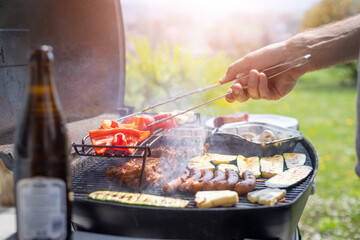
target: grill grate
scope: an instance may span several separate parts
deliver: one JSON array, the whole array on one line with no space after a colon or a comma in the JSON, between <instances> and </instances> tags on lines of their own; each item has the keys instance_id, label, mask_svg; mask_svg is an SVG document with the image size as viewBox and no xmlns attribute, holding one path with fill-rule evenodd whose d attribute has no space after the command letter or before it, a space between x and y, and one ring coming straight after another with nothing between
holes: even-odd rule
<instances>
[{"instance_id":1,"label":"grill grate","mask_svg":"<svg viewBox=\"0 0 360 240\"><path fill-rule=\"evenodd\" d=\"M81 162L73 165L73 175L79 168L82 169L88 162L94 162L94 159L101 158L106 158L125 159L129 160L132 158L142 158L142 169L139 184L138 191L142 193L142 184L145 166L147 157L151 157L151 150L159 141L162 137L175 138L176 140L176 144L181 145L187 145L192 144L193 147L201 144L202 135L203 131L201 127L201 122L200 113L195 113L195 120L186 124L176 129L171 129L167 130L157 129L146 139L137 146L118 146L96 145L92 145L89 134L83 137L81 144L72 143L72 145L76 154L81 157L91 157L89 161L89 158ZM97 154L94 150L94 148L110 148L112 149L103 154ZM123 149L135 149L134 153L130 154ZM186 136L179 138L179 135ZM180 130L180 135L178 130Z\"/></svg>"},{"instance_id":2,"label":"grill grate","mask_svg":"<svg viewBox=\"0 0 360 240\"><path fill-rule=\"evenodd\" d=\"M87 195L92 192L105 190L112 191L124 191L129 192L129 189L122 186L118 183L114 183L107 178L105 173L110 166L117 166L131 159L121 158L110 158L106 159L98 157L100 158L95 158L81 169L74 172L72 184L72 188L77 199L87 199ZM288 189L284 202L280 202L276 205L283 205L292 204L308 187L311 181L313 173L312 172L304 181L292 188ZM254 208L261 207L262 205L249 203L245 195L239 197L239 203L232 208ZM189 204L188 208L195 208L194 194L186 193L177 193L171 196L171 197L189 200ZM307 159L305 164L314 167L314 163L300 142L296 147L294 152L303 153L307 155ZM161 186L150 189L143 189L142 192L151 193L157 195L165 195L162 191ZM265 183L260 181L255 183L258 190L265 188ZM94 201L93 199L88 201Z\"/></svg>"},{"instance_id":3,"label":"grill grate","mask_svg":"<svg viewBox=\"0 0 360 240\"><path fill-rule=\"evenodd\" d=\"M143 164L139 188L136 190L139 192L166 196L162 191L162 186L143 189L141 187L143 172L147 157L151 156L151 150L163 145L169 141L175 146L190 145L193 149L197 146L203 147L204 140L201 136L202 132L198 127L202 124L198 115L197 120L192 126L160 132L147 139L132 155L114 155L108 154L105 159L103 155L97 155L93 150L91 145L84 145L88 140L88 136L84 137L82 144L78 145L74 144L74 148L80 148L80 155L78 151L76 158L82 158L80 161L80 168L76 163L73 167L73 175L72 188L77 199L86 200L89 193L96 191L121 191L128 192L132 191L118 183L113 182L107 178L106 173L107 169L112 166L117 166L136 157L143 158ZM222 138L214 138L214 140L210 145L217 149L221 149L225 155L228 151L232 154L241 154L246 152L246 147L242 146L243 142L234 141L231 135L225 136L221 135ZM287 190L285 201L277 203L281 205L293 204L300 195L306 191L311 183L314 172L301 183ZM317 156L308 154L311 153L306 142L298 141L293 149L294 153L302 153L306 155L306 160L305 165L312 166L315 170L317 165ZM239 197L239 203L233 208L253 208L262 207L262 205L254 204L250 203L245 195ZM175 193L171 197L189 200L189 208L195 207L194 194L188 193ZM256 184L256 190L264 189L265 185L264 181L258 181ZM228 149L224 147L223 141L225 138L226 146L234 147ZM259 180L266 180L261 178Z\"/></svg>"}]
</instances>

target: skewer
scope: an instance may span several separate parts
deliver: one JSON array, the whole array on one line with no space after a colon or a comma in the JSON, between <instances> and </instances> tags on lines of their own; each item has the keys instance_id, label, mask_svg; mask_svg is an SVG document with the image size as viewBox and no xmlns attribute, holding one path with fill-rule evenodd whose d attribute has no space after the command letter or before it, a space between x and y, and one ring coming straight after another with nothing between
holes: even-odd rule
<instances>
[{"instance_id":1,"label":"skewer","mask_svg":"<svg viewBox=\"0 0 360 240\"><path fill-rule=\"evenodd\" d=\"M182 95L178 96L157 104L144 109L140 112L135 113L119 118L118 121L122 120L123 119L141 114L149 110L163 105L171 102L176 101L185 97L198 93L223 85L219 83L218 83L206 87L197 89L186 93ZM267 78L269 79L279 75L291 69L304 65L308 62L311 57L311 53L306 55L295 59L294 60L283 63L281 63L265 69L261 72L265 72L282 66L294 63L300 60L304 60L304 61L283 70ZM224 94L226 95L221 96L190 109L191 110L186 110L181 113L174 115L173 117L177 116L197 108L217 100L222 98L226 96L228 94ZM233 79L228 82L227 83L231 82L245 78L249 76L249 74L242 76ZM167 120L171 117L167 118L165 118L158 121L148 126L150 126ZM248 86L242 86L245 90Z\"/></svg>"},{"instance_id":2,"label":"skewer","mask_svg":"<svg viewBox=\"0 0 360 240\"><path fill-rule=\"evenodd\" d=\"M131 117L142 114L144 112L138 112L134 113L121 117L115 120L118 121L120 122L120 121L128 118Z\"/></svg>"},{"instance_id":3,"label":"skewer","mask_svg":"<svg viewBox=\"0 0 360 240\"><path fill-rule=\"evenodd\" d=\"M159 123L167 120L172 118L183 114L198 108L215 101L225 97L226 96L230 94L232 94L230 93L232 92L228 93L213 99L196 106L181 112L173 115L166 118L161 119L152 123L146 126L152 126Z\"/></svg>"},{"instance_id":4,"label":"skewer","mask_svg":"<svg viewBox=\"0 0 360 240\"><path fill-rule=\"evenodd\" d=\"M294 68L296 68L306 64L312 55L308 54L304 56L296 59L290 62L279 64L275 66L268 68L262 72L268 71L275 68L288 64L295 62L301 59L305 59L305 61L285 69L268 77L268 79L274 78L275 77L285 72ZM154 125L170 119L172 118L183 114L198 108L225 97L230 94L232 93L230 92L228 93L208 101L196 106L189 109L183 111L177 114L161 119L150 124L147 126L152 126ZM233 80L230 81L232 81L243 78L249 76L247 75ZM191 92L187 94L187 96L192 94L192 92ZM247 86L244 86L243 89L247 89ZM208 88L214 86L213 84L212 86L206 87ZM217 85L219 84L214 84Z\"/></svg>"},{"instance_id":5,"label":"skewer","mask_svg":"<svg viewBox=\"0 0 360 240\"><path fill-rule=\"evenodd\" d=\"M149 110L168 103L172 102L191 95L208 90L221 85L223 85L219 83L218 83L206 87L191 91L184 94L154 105L142 110L142 112L145 112ZM304 58L305 62L301 63L300 63L282 71L277 74L273 75L273 77L274 77L280 74L293 68L298 67L308 62L308 59L312 56L309 54L306 55L298 58L291 61L290 61L283 63L264 69L262 72L265 72L282 66L296 62ZM249 75L248 73L247 75L241 76L231 80L227 83L231 82L248 77Z\"/></svg>"}]
</instances>

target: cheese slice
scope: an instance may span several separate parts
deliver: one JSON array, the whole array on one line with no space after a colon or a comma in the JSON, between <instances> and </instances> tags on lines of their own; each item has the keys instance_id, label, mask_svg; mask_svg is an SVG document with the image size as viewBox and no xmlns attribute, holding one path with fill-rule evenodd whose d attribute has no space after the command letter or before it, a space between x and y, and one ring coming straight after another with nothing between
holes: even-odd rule
<instances>
[{"instance_id":1,"label":"cheese slice","mask_svg":"<svg viewBox=\"0 0 360 240\"><path fill-rule=\"evenodd\" d=\"M260 164L259 157L255 156L254 157L246 158L240 155L237 158L237 166L239 170L239 174L241 178L243 172L245 171L249 171L253 173L256 178L259 178L261 175L260 168Z\"/></svg>"},{"instance_id":2,"label":"cheese slice","mask_svg":"<svg viewBox=\"0 0 360 240\"><path fill-rule=\"evenodd\" d=\"M219 191L198 191L195 196L195 202L197 207L200 208L222 207L226 207L235 205L237 204L239 200L237 192L228 190L221 190Z\"/></svg>"},{"instance_id":3,"label":"cheese slice","mask_svg":"<svg viewBox=\"0 0 360 240\"><path fill-rule=\"evenodd\" d=\"M298 166L304 165L306 160L306 155L301 153L284 153L283 155L285 162L287 168L290 168Z\"/></svg>"},{"instance_id":4,"label":"cheese slice","mask_svg":"<svg viewBox=\"0 0 360 240\"><path fill-rule=\"evenodd\" d=\"M289 169L273 177L265 182L265 186L275 188L286 188L291 186L299 182L307 177L311 172L313 168L309 166L298 166Z\"/></svg>"},{"instance_id":5,"label":"cheese slice","mask_svg":"<svg viewBox=\"0 0 360 240\"><path fill-rule=\"evenodd\" d=\"M266 178L270 178L282 172L283 172L284 166L284 161L282 156L280 155L274 155L276 156L268 157L262 157L260 160L260 165L262 177Z\"/></svg>"},{"instance_id":6,"label":"cheese slice","mask_svg":"<svg viewBox=\"0 0 360 240\"><path fill-rule=\"evenodd\" d=\"M252 192L249 192L247 196L249 201L253 203L257 203L265 205L271 206L275 205L278 201L286 196L286 190L274 188L267 188L265 189L264 189Z\"/></svg>"}]
</instances>

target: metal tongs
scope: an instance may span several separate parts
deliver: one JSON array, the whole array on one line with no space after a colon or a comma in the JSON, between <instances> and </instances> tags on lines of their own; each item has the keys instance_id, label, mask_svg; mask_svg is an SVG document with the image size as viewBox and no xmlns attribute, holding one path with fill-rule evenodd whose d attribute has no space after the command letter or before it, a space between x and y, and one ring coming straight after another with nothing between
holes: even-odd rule
<instances>
[{"instance_id":1,"label":"metal tongs","mask_svg":"<svg viewBox=\"0 0 360 240\"><path fill-rule=\"evenodd\" d=\"M294 60L279 64L272 66L261 71L264 73L267 71L276 69L283 66L290 65L289 67L283 70L268 77L270 79L275 77L285 72L290 70L304 65L308 63L311 57L311 53L306 55L295 59ZM154 105L142 110L141 112L134 113L123 117L118 120L121 120L133 116L141 114L149 110L157 107L183 98L191 95L205 91L222 85L224 85L219 83L191 91L184 94ZM188 112L218 100L225 97L232 93L227 93L223 95L203 103L191 108L178 113L171 116L154 122L147 126L152 126L159 123L170 119ZM224 84L231 82L248 77L250 75L248 74L236 78L225 83ZM247 89L247 85L242 88Z\"/></svg>"}]
</instances>

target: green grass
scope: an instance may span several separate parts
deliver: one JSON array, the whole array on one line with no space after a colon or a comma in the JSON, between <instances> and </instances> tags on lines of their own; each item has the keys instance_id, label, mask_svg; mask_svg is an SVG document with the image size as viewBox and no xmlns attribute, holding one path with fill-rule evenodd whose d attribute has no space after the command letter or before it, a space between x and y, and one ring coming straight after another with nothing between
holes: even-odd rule
<instances>
[{"instance_id":1,"label":"green grass","mask_svg":"<svg viewBox=\"0 0 360 240\"><path fill-rule=\"evenodd\" d=\"M360 239L360 179L355 175L354 168L356 163L355 144L356 112L356 87L343 87L349 86L354 82L349 79L349 71L345 68L337 66L332 68L306 74L301 78L293 91L279 101L251 100L245 103L228 103L224 100L220 100L199 109L201 115L210 117L244 111L251 113L277 114L296 118L299 122L299 129L314 146L319 156L319 167L316 178L316 193L310 197L300 221L301 231L304 239L330 239ZM174 97L182 93L215 83L225 72L231 60L225 56L220 55L209 57L201 55L196 57L177 46L173 47L163 44L152 50L145 39L131 39L135 50L128 53L126 103L131 106L135 106L137 111L145 107L170 97ZM187 108L224 94L229 86L223 86L190 98L186 101L180 101L179 105L168 105L160 111Z\"/></svg>"},{"instance_id":2,"label":"green grass","mask_svg":"<svg viewBox=\"0 0 360 240\"><path fill-rule=\"evenodd\" d=\"M356 115L356 88L345 88L335 85L333 81L329 80L328 84L314 84L314 86L300 79L298 84L294 90L288 95L278 101L251 100L243 104L238 104L240 110L252 113L267 113L284 115L296 118L299 122L299 129L310 141L318 152L320 165L316 179L317 189L316 193L319 197L326 198L332 197L336 199L342 197L345 192L348 196L360 198L360 180L355 174L354 169L356 162L356 157L354 145L355 141ZM311 73L304 77L308 78L312 78L320 73ZM325 73L333 70L330 69L321 71Z\"/></svg>"},{"instance_id":3,"label":"green grass","mask_svg":"<svg viewBox=\"0 0 360 240\"><path fill-rule=\"evenodd\" d=\"M360 239L360 183L360 179L355 175L354 168L356 163L355 142L356 114L356 88L341 87L337 78L333 78L336 67L318 72L309 73L300 79L296 87L290 94L278 101L253 100L243 103L227 104L224 100L217 109L218 114L228 113L230 108L233 111L246 111L250 113L263 113L284 115L296 118L299 122L299 129L314 146L319 156L319 167L316 178L316 186L315 195L311 195L301 218L300 225L303 239L311 239L319 236L323 239Z\"/></svg>"}]
</instances>

